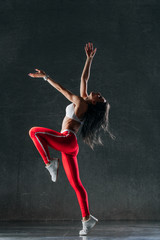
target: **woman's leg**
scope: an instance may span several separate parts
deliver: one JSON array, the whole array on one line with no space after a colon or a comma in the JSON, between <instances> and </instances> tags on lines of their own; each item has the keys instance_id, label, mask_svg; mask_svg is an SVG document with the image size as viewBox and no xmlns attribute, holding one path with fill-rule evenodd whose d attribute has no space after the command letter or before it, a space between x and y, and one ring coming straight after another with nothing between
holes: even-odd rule
<instances>
[{"instance_id":1,"label":"woman's leg","mask_svg":"<svg viewBox=\"0 0 160 240\"><path fill-rule=\"evenodd\" d=\"M35 146L39 152L45 164L48 164L50 161L50 155L47 144L44 137L40 136L37 132L38 132L42 130L42 128L38 127L33 127L29 130L29 134Z\"/></svg>"},{"instance_id":2,"label":"woman's leg","mask_svg":"<svg viewBox=\"0 0 160 240\"><path fill-rule=\"evenodd\" d=\"M68 133L60 133L55 131L51 129L40 127L34 127L30 129L29 134L34 143L36 147L43 159L46 164L50 162L50 157L48 149L48 145L56 150L61 151L62 157L62 163L69 181L71 185L74 189L76 193L79 203L82 214L82 217L85 217L89 215L88 198L87 192L86 191L81 182L79 175L79 169L78 165L77 156L79 149L76 138L74 134Z\"/></svg>"},{"instance_id":3,"label":"woman's leg","mask_svg":"<svg viewBox=\"0 0 160 240\"><path fill-rule=\"evenodd\" d=\"M62 160L63 166L65 170L67 177L71 185L75 191L77 196L81 211L82 217L83 218L91 214L89 212L88 196L86 191L84 187L81 182L79 174L79 170L77 158L77 151L76 154L67 154L63 152L61 152L62 156Z\"/></svg>"},{"instance_id":4,"label":"woman's leg","mask_svg":"<svg viewBox=\"0 0 160 240\"><path fill-rule=\"evenodd\" d=\"M50 163L50 156L49 152L48 147L49 146L56 150L61 151L66 151L64 152L71 151L73 147L74 149L73 143L71 147L70 141L71 143L73 138L75 137L71 137L69 133L68 134L60 133L51 129L42 127L33 127L29 130L29 134L35 145L45 163L46 164Z\"/></svg>"}]
</instances>

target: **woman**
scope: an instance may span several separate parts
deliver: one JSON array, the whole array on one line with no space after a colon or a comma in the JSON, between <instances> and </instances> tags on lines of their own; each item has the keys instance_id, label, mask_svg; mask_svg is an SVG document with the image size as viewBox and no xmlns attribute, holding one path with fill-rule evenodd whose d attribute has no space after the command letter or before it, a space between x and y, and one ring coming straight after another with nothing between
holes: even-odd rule
<instances>
[{"instance_id":1,"label":"woman","mask_svg":"<svg viewBox=\"0 0 160 240\"><path fill-rule=\"evenodd\" d=\"M85 45L85 50L87 58L81 77L80 92L80 97L74 94L57 83L47 75L44 71L37 69L35 73L29 73L28 76L35 78L42 78L47 81L71 102L66 108L66 115L63 120L61 132L58 132L47 128L39 127L32 127L29 132L29 134L46 165L47 170L49 171L52 177L52 181L56 182L58 174L59 162L59 158L50 158L48 147L49 146L56 150L60 151L62 156L62 161L67 177L77 196L82 215L82 225L83 229L79 232L79 235L86 235L95 225L98 220L90 214L89 209L87 193L81 182L79 175L79 171L77 159L79 148L77 141L77 132L82 125L81 134L84 141L86 143L93 149L95 144L102 144L99 134L100 129L102 128L112 136L108 129L108 117L110 105L100 93L91 92L88 96L87 89L87 85L89 77L92 60L96 52L96 47L94 50L92 42Z\"/></svg>"}]
</instances>

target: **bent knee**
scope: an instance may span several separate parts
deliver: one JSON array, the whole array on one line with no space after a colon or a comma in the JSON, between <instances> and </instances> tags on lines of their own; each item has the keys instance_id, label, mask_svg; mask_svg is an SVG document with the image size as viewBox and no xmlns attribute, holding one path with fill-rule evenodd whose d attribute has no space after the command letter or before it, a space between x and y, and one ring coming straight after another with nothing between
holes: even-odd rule
<instances>
[{"instance_id":1,"label":"bent knee","mask_svg":"<svg viewBox=\"0 0 160 240\"><path fill-rule=\"evenodd\" d=\"M33 135L34 137L37 130L37 127L32 127L29 131L29 135L32 139Z\"/></svg>"}]
</instances>

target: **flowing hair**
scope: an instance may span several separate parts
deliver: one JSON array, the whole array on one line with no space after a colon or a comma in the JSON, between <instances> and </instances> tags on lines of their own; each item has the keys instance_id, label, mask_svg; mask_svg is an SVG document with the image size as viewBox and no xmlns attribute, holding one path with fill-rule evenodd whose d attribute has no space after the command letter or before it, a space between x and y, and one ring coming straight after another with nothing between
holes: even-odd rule
<instances>
[{"instance_id":1,"label":"flowing hair","mask_svg":"<svg viewBox=\"0 0 160 240\"><path fill-rule=\"evenodd\" d=\"M80 136L81 134L84 143L88 144L91 148L93 151L94 149L94 145L103 145L103 143L100 134L101 129L105 131L103 132L107 132L112 139L115 139L115 137L109 130L109 114L110 104L107 102L97 102L94 106L92 103L88 103L88 109L84 116L84 123L81 129Z\"/></svg>"}]
</instances>

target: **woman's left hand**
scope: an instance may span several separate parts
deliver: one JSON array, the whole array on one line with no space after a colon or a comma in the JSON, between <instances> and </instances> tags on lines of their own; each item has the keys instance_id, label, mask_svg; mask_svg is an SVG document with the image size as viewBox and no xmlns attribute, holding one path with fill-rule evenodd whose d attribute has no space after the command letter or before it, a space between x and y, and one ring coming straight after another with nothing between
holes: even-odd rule
<instances>
[{"instance_id":1,"label":"woman's left hand","mask_svg":"<svg viewBox=\"0 0 160 240\"><path fill-rule=\"evenodd\" d=\"M86 44L85 49L86 54L87 58L93 58L97 50L97 49L96 47L93 51L93 43L88 42L90 43Z\"/></svg>"},{"instance_id":2,"label":"woman's left hand","mask_svg":"<svg viewBox=\"0 0 160 240\"><path fill-rule=\"evenodd\" d=\"M36 78L44 78L42 77L46 76L46 74L43 70L35 69L37 72L35 73L31 73L27 74L31 77Z\"/></svg>"}]
</instances>

